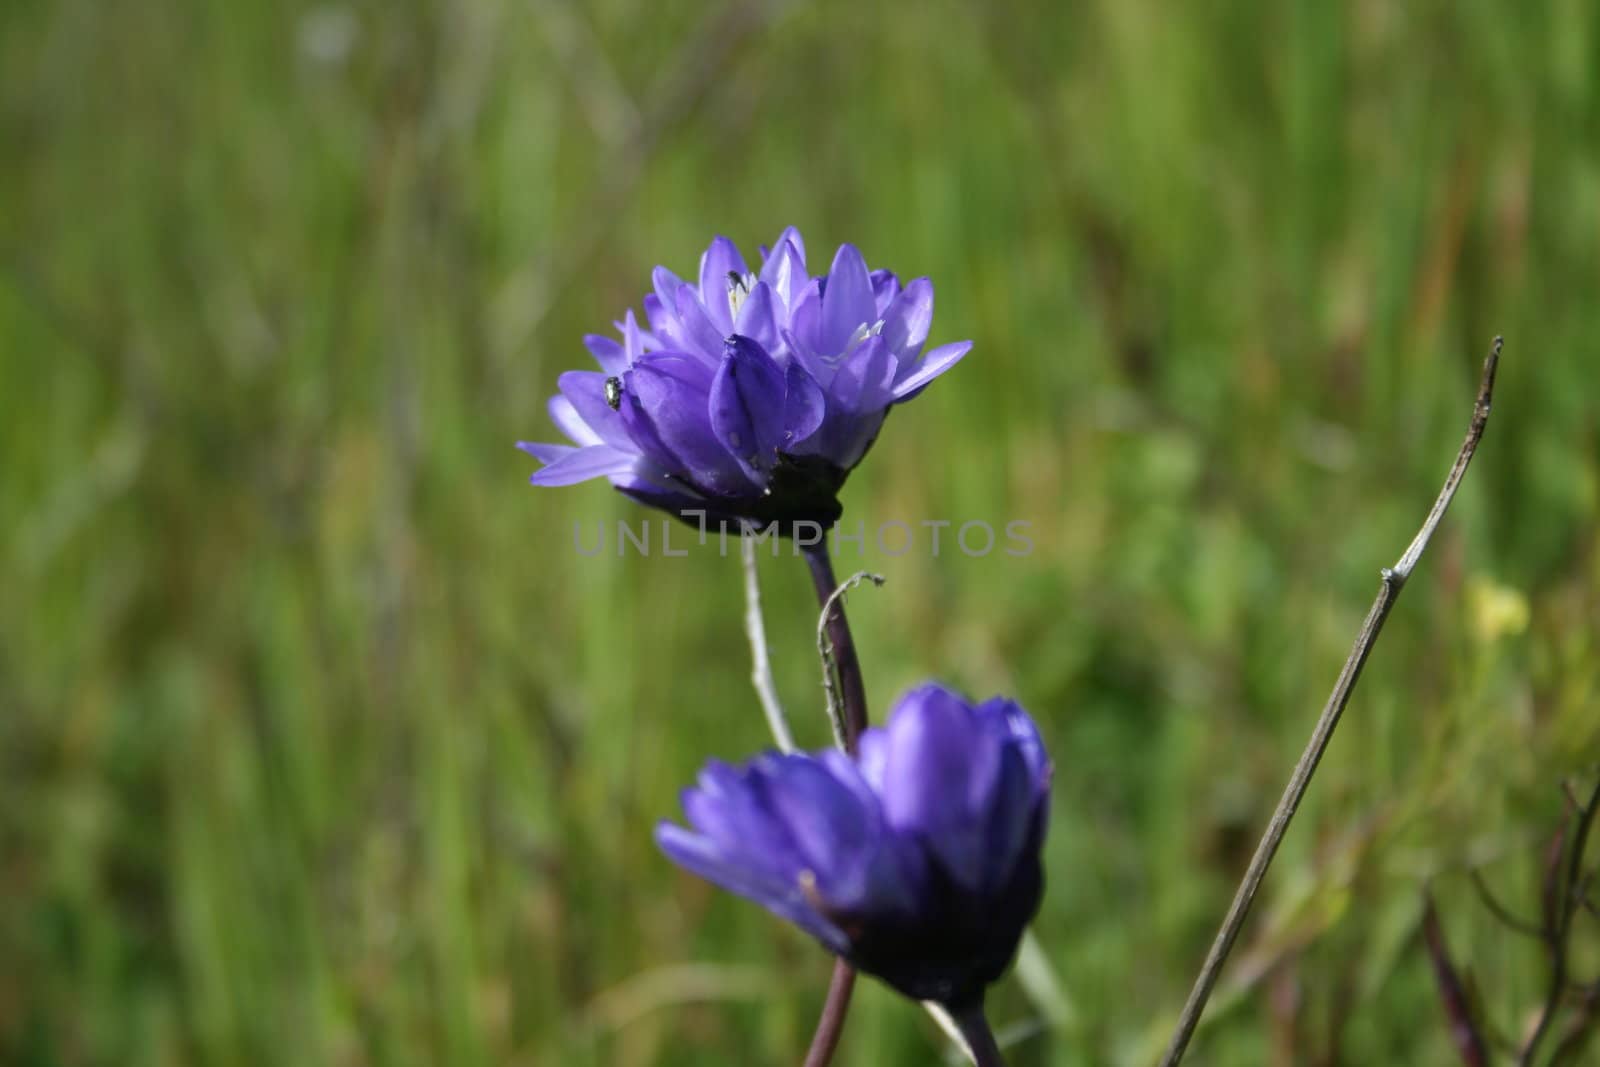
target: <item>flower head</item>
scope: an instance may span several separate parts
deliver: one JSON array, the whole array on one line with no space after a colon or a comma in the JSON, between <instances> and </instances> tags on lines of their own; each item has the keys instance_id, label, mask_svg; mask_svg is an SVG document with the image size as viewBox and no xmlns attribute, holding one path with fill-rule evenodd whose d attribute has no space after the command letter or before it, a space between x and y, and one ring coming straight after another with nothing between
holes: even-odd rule
<instances>
[{"instance_id":1,"label":"flower head","mask_svg":"<svg viewBox=\"0 0 1600 1067\"><path fill-rule=\"evenodd\" d=\"M937 1000L958 1010L974 1005L1005 969L1040 902L1043 884L1040 852L1046 827L1051 768L1034 723L1018 704L998 697L974 706L941 685L926 684L902 696L885 726L863 732L858 762L835 750L814 754L763 755L740 769L712 761L682 799L690 830L665 821L657 827L657 842L675 862L797 924L835 953L914 999Z\"/></svg>"},{"instance_id":2,"label":"flower head","mask_svg":"<svg viewBox=\"0 0 1600 1067\"><path fill-rule=\"evenodd\" d=\"M968 352L971 342L948 344L923 353L932 318L933 286L925 277L903 285L887 270L870 271L854 245L840 246L826 275L809 276L803 239L791 226L751 271L734 243L718 236L702 256L697 281L685 281L662 266L654 270L654 291L643 298L647 329L629 311L615 324L621 339L592 335L583 339L602 369L561 374L549 414L573 444L518 444L546 465L530 479L537 485L564 485L604 476L628 496L677 514L702 513L710 520L778 522L783 530L799 519L830 525L841 512L835 493L872 444L891 406L909 399Z\"/></svg>"}]
</instances>

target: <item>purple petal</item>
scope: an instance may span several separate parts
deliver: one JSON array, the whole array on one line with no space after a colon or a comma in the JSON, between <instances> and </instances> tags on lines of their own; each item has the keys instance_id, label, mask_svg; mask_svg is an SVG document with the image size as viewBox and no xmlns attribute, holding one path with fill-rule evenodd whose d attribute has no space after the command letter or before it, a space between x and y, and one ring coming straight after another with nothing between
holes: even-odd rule
<instances>
[{"instance_id":1,"label":"purple petal","mask_svg":"<svg viewBox=\"0 0 1600 1067\"><path fill-rule=\"evenodd\" d=\"M729 302L729 274L733 273L741 278L748 272L745 263L737 247L727 237L717 236L702 256L699 276L701 301L711 321L721 336L726 336L734 331Z\"/></svg>"},{"instance_id":2,"label":"purple petal","mask_svg":"<svg viewBox=\"0 0 1600 1067\"><path fill-rule=\"evenodd\" d=\"M798 885L782 886L767 878L752 875L740 862L740 857L726 856L712 843L667 821L657 825L656 839L659 846L674 862L695 874L753 902L799 926L837 954L848 951L849 939L845 933L805 904L798 889Z\"/></svg>"},{"instance_id":3,"label":"purple petal","mask_svg":"<svg viewBox=\"0 0 1600 1067\"><path fill-rule=\"evenodd\" d=\"M782 232L772 246L776 249L781 249L785 243L791 244L799 258L802 270L804 269L805 253L805 246L803 238L799 230L793 226L788 226Z\"/></svg>"},{"instance_id":4,"label":"purple petal","mask_svg":"<svg viewBox=\"0 0 1600 1067\"><path fill-rule=\"evenodd\" d=\"M972 348L972 341L961 341L940 346L926 353L921 360L901 370L901 376L892 389L895 401L907 401L933 380L959 362Z\"/></svg>"},{"instance_id":5,"label":"purple petal","mask_svg":"<svg viewBox=\"0 0 1600 1067\"><path fill-rule=\"evenodd\" d=\"M1036 724L1021 706L1013 700L997 696L978 705L975 711L979 724L1019 751L1024 759L1030 774L1039 788L1047 786L1050 773L1049 760Z\"/></svg>"},{"instance_id":6,"label":"purple petal","mask_svg":"<svg viewBox=\"0 0 1600 1067\"><path fill-rule=\"evenodd\" d=\"M765 261L759 275L759 280L766 283L773 291L784 315L792 314L795 302L811 281L806 272L803 249L798 249L793 242L781 240L773 254Z\"/></svg>"},{"instance_id":7,"label":"purple petal","mask_svg":"<svg viewBox=\"0 0 1600 1067\"><path fill-rule=\"evenodd\" d=\"M640 361L624 379L624 421L635 441L670 471L706 491L720 495L741 495L760 485L746 476L739 462L722 446L710 423L709 403L713 372L695 357L679 353L655 353Z\"/></svg>"},{"instance_id":8,"label":"purple petal","mask_svg":"<svg viewBox=\"0 0 1600 1067\"><path fill-rule=\"evenodd\" d=\"M785 825L799 861L822 879L842 867L861 866L862 854L875 846L881 824L876 804L866 805L857 793L836 779L826 766L810 756L781 756L772 764L773 778L767 793L774 815Z\"/></svg>"},{"instance_id":9,"label":"purple petal","mask_svg":"<svg viewBox=\"0 0 1600 1067\"><path fill-rule=\"evenodd\" d=\"M855 914L910 910L915 901L915 888L898 857L891 853L893 839L885 833L877 798L865 786L848 758L834 751L819 758L793 755L773 764L766 795L774 813L786 826L797 856L814 879L815 889L829 911Z\"/></svg>"},{"instance_id":10,"label":"purple petal","mask_svg":"<svg viewBox=\"0 0 1600 1067\"><path fill-rule=\"evenodd\" d=\"M884 778L884 810L889 823L899 831L917 834L950 876L965 888L976 889L983 876L986 820L1001 773L1004 745L977 725L972 711L954 692L929 684L904 695L891 713Z\"/></svg>"},{"instance_id":11,"label":"purple petal","mask_svg":"<svg viewBox=\"0 0 1600 1067\"><path fill-rule=\"evenodd\" d=\"M857 465L875 440L884 422L887 409L882 408L865 413L854 413L833 407L831 400L828 415L816 434L792 451L802 455L817 455L842 470L849 471Z\"/></svg>"},{"instance_id":12,"label":"purple petal","mask_svg":"<svg viewBox=\"0 0 1600 1067\"><path fill-rule=\"evenodd\" d=\"M675 311L677 291L686 283L673 272L664 266L657 266L652 273L654 293L661 307L669 312ZM651 316L652 325L656 325L656 320ZM647 297L647 316L649 310Z\"/></svg>"},{"instance_id":13,"label":"purple petal","mask_svg":"<svg viewBox=\"0 0 1600 1067\"><path fill-rule=\"evenodd\" d=\"M882 318L893 301L898 297L902 290L898 277L891 271L881 269L872 271L869 276L873 288L877 317Z\"/></svg>"},{"instance_id":14,"label":"purple petal","mask_svg":"<svg viewBox=\"0 0 1600 1067\"><path fill-rule=\"evenodd\" d=\"M1014 746L1001 747L1001 765L985 825L986 853L983 875L985 888L992 892L1009 880L1017 859L1029 839L1037 797L1030 771L1020 750Z\"/></svg>"},{"instance_id":15,"label":"purple petal","mask_svg":"<svg viewBox=\"0 0 1600 1067\"><path fill-rule=\"evenodd\" d=\"M696 788L682 791L682 805L690 825L730 856L741 857L743 866L767 875L787 887L803 864L790 838L788 829L772 812L767 802L767 789L760 774L753 768L736 768L713 759L703 769Z\"/></svg>"},{"instance_id":16,"label":"purple petal","mask_svg":"<svg viewBox=\"0 0 1600 1067\"><path fill-rule=\"evenodd\" d=\"M821 357L821 299L817 283L813 281L799 291L789 308L789 328L784 333L784 339L796 357L802 360L814 378L825 390L831 381L834 370L834 365Z\"/></svg>"},{"instance_id":17,"label":"purple petal","mask_svg":"<svg viewBox=\"0 0 1600 1067\"><path fill-rule=\"evenodd\" d=\"M542 464L550 465L578 451L574 446L566 445L518 441L516 447L539 460Z\"/></svg>"},{"instance_id":18,"label":"purple petal","mask_svg":"<svg viewBox=\"0 0 1600 1067\"><path fill-rule=\"evenodd\" d=\"M838 249L828 275L822 297L820 351L827 355L842 353L859 327L877 321L876 304L864 259L855 245L845 244Z\"/></svg>"},{"instance_id":19,"label":"purple petal","mask_svg":"<svg viewBox=\"0 0 1600 1067\"><path fill-rule=\"evenodd\" d=\"M776 452L783 442L786 383L784 373L761 346L749 338L735 335L726 343L724 356L710 389L710 416L712 428L720 442L735 457L752 481L763 484L776 461Z\"/></svg>"},{"instance_id":20,"label":"purple petal","mask_svg":"<svg viewBox=\"0 0 1600 1067\"><path fill-rule=\"evenodd\" d=\"M623 320L614 324L623 337L624 369L641 356L660 347L655 338L648 332L640 329L637 319L632 309L627 309ZM612 373L620 374L621 370Z\"/></svg>"},{"instance_id":21,"label":"purple petal","mask_svg":"<svg viewBox=\"0 0 1600 1067\"><path fill-rule=\"evenodd\" d=\"M684 350L705 359L709 366L715 366L721 357L723 340L728 335L715 327L701 304L698 293L695 288L686 284L679 287L676 294L676 308L681 338L684 343Z\"/></svg>"},{"instance_id":22,"label":"purple petal","mask_svg":"<svg viewBox=\"0 0 1600 1067\"><path fill-rule=\"evenodd\" d=\"M605 397L606 375L600 372L584 371L568 371L558 377L558 389L569 402L579 418L605 443L624 450L634 450L633 440L617 411L611 408Z\"/></svg>"},{"instance_id":23,"label":"purple petal","mask_svg":"<svg viewBox=\"0 0 1600 1067\"><path fill-rule=\"evenodd\" d=\"M751 338L770 354L778 351L780 342L778 321L774 305L774 297L770 286L758 280L745 299L731 333Z\"/></svg>"},{"instance_id":24,"label":"purple petal","mask_svg":"<svg viewBox=\"0 0 1600 1067\"><path fill-rule=\"evenodd\" d=\"M601 335L590 334L583 336L583 342L600 365L606 375L619 375L626 367L628 362L623 346L613 339Z\"/></svg>"},{"instance_id":25,"label":"purple petal","mask_svg":"<svg viewBox=\"0 0 1600 1067\"><path fill-rule=\"evenodd\" d=\"M800 444L813 435L822 424L826 413L826 402L823 390L799 360L790 360L786 373L786 391L783 416L783 443L780 448L786 452L792 451Z\"/></svg>"},{"instance_id":26,"label":"purple petal","mask_svg":"<svg viewBox=\"0 0 1600 1067\"><path fill-rule=\"evenodd\" d=\"M534 473L530 479L533 484L543 486L564 486L595 478L625 473L631 469L638 456L603 444L578 449Z\"/></svg>"},{"instance_id":27,"label":"purple petal","mask_svg":"<svg viewBox=\"0 0 1600 1067\"><path fill-rule=\"evenodd\" d=\"M692 351L696 344L689 325L683 322L679 309L678 293L686 287L686 283L667 268L657 266L652 275L654 292L645 297L645 309L653 330L660 338L667 349L681 351ZM696 306L698 317L704 318L704 311ZM696 292L693 286L688 286L691 292Z\"/></svg>"},{"instance_id":28,"label":"purple petal","mask_svg":"<svg viewBox=\"0 0 1600 1067\"><path fill-rule=\"evenodd\" d=\"M909 363L921 349L930 329L933 313L933 287L927 278L919 278L912 281L888 308L884 315L883 335L892 352L904 363Z\"/></svg>"},{"instance_id":29,"label":"purple petal","mask_svg":"<svg viewBox=\"0 0 1600 1067\"><path fill-rule=\"evenodd\" d=\"M646 295L643 299L645 314L653 333L664 343L657 347L670 347L669 336L675 327L675 315L667 311L674 304L665 304L655 292Z\"/></svg>"},{"instance_id":30,"label":"purple petal","mask_svg":"<svg viewBox=\"0 0 1600 1067\"><path fill-rule=\"evenodd\" d=\"M874 335L861 342L842 364L828 390L829 397L844 410L856 413L868 413L886 408L892 399L897 365L888 345L882 337Z\"/></svg>"},{"instance_id":31,"label":"purple petal","mask_svg":"<svg viewBox=\"0 0 1600 1067\"><path fill-rule=\"evenodd\" d=\"M568 398L558 393L549 399L547 409L552 420L560 430L577 445L584 446L602 443L602 439L579 415Z\"/></svg>"},{"instance_id":32,"label":"purple petal","mask_svg":"<svg viewBox=\"0 0 1600 1067\"><path fill-rule=\"evenodd\" d=\"M739 841L728 843L711 834L699 833L664 821L657 824L655 836L658 844L672 860L695 874L724 888L775 910L786 904L794 889L793 879L751 861L761 859L760 854L741 848ZM693 790L684 793L685 806L736 808L739 802L716 802Z\"/></svg>"},{"instance_id":33,"label":"purple petal","mask_svg":"<svg viewBox=\"0 0 1600 1067\"><path fill-rule=\"evenodd\" d=\"M863 731L858 741L857 764L863 778L872 789L881 795L884 789L884 775L888 752L888 735L884 728L875 726Z\"/></svg>"}]
</instances>

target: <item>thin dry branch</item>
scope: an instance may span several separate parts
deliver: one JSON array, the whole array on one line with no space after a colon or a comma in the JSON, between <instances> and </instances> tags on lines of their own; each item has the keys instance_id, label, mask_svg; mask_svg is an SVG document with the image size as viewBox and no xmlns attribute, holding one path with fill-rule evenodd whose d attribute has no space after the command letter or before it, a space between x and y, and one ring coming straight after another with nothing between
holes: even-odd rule
<instances>
[{"instance_id":1,"label":"thin dry branch","mask_svg":"<svg viewBox=\"0 0 1600 1067\"><path fill-rule=\"evenodd\" d=\"M1162 1067L1175 1067L1180 1063L1208 1000L1269 867L1306 792L1374 644L1405 583L1416 566L1455 495L1486 428L1503 340L1496 336L1487 357L1467 434L1435 503L1415 537L1395 565L1381 571L1381 588L1359 631L1354 644L1251 861L1181 1013L1177 1028L1161 1061Z\"/></svg>"}]
</instances>

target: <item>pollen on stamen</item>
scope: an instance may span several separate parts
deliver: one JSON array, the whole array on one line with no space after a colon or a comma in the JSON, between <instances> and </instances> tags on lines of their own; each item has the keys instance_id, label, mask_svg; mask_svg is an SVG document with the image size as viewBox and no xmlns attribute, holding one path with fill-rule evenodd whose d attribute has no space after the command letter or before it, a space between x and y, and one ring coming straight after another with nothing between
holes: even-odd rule
<instances>
[{"instance_id":1,"label":"pollen on stamen","mask_svg":"<svg viewBox=\"0 0 1600 1067\"><path fill-rule=\"evenodd\" d=\"M881 319L871 324L864 323L857 327L846 345L846 352L870 337L881 335L886 321Z\"/></svg>"},{"instance_id":2,"label":"pollen on stamen","mask_svg":"<svg viewBox=\"0 0 1600 1067\"><path fill-rule=\"evenodd\" d=\"M736 320L745 301L756 282L756 276L752 274L741 275L736 271L729 271L727 276L728 298L730 313L731 317Z\"/></svg>"}]
</instances>

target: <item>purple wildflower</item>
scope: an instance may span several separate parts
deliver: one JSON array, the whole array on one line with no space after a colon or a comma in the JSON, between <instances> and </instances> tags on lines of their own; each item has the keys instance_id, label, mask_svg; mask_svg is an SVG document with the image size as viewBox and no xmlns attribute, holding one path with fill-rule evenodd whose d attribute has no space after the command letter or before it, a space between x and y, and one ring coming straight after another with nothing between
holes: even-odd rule
<instances>
[{"instance_id":1,"label":"purple wildflower","mask_svg":"<svg viewBox=\"0 0 1600 1067\"><path fill-rule=\"evenodd\" d=\"M1019 704L997 697L975 706L939 685L926 684L902 696L885 727L868 729L861 737L859 763L834 749L817 754L763 755L740 769L713 760L682 799L690 830L665 821L657 826L657 841L673 861L795 923L835 953L914 999L939 1001L959 1011L974 1006L1007 966L1041 899L1043 880L1040 853L1046 827L1051 768L1035 725Z\"/></svg>"},{"instance_id":2,"label":"purple wildflower","mask_svg":"<svg viewBox=\"0 0 1600 1067\"><path fill-rule=\"evenodd\" d=\"M565 485L600 477L641 502L679 514L703 511L709 520L777 521L786 532L799 519L830 525L841 514L836 492L873 442L890 408L912 397L966 354L972 342L952 343L922 352L932 319L933 287L926 277L902 285L891 271L871 271L854 245L840 246L826 275L809 276L802 236L791 226L752 272L731 240L717 236L702 257L697 282L684 281L662 266L654 270L654 291L643 298L648 330L628 311L616 325L621 340L591 334L583 339L602 370L564 372L548 411L573 445L518 443L545 465L530 478L535 485Z\"/></svg>"}]
</instances>

